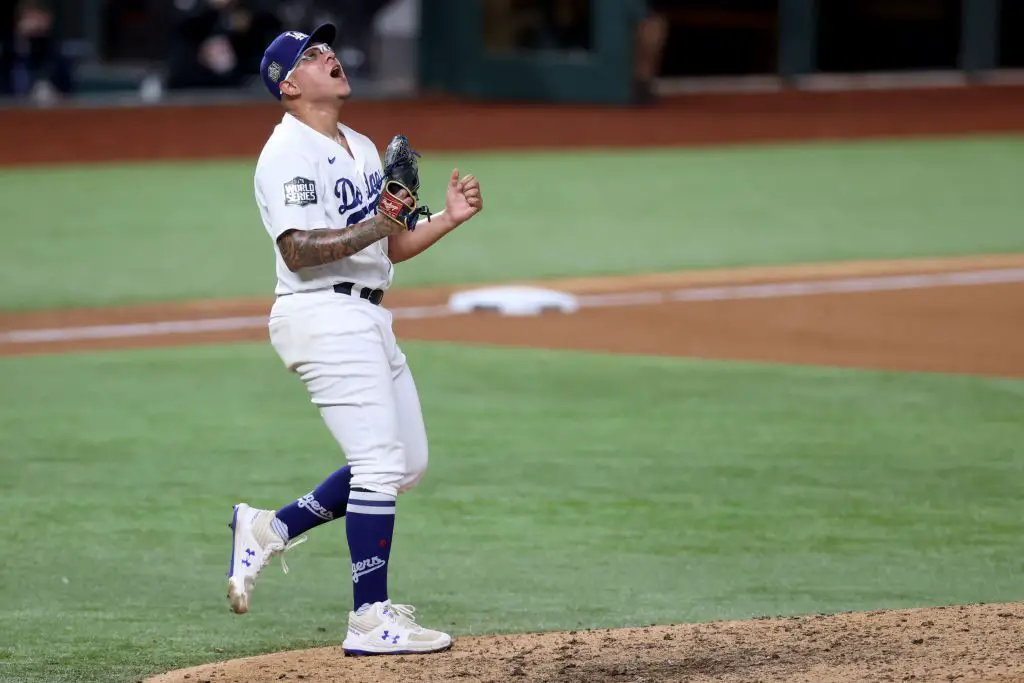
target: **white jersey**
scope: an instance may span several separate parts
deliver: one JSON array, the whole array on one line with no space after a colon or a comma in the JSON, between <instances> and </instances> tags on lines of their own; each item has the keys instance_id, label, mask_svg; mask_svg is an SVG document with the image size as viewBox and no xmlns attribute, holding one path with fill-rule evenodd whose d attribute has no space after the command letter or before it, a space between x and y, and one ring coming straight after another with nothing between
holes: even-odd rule
<instances>
[{"instance_id":1,"label":"white jersey","mask_svg":"<svg viewBox=\"0 0 1024 683\"><path fill-rule=\"evenodd\" d=\"M351 157L340 144L318 132L287 112L267 141L256 164L254 179L255 198L265 227L274 243L277 280L275 295L327 289L338 282L349 281L366 287L387 289L392 283L393 267L387 253L387 238L383 238L357 253L332 263L291 272L285 264L276 243L277 238L286 231L345 227L364 221L374 213L382 182L383 172L379 154L371 140L343 125L338 126L353 153Z\"/></svg>"}]
</instances>

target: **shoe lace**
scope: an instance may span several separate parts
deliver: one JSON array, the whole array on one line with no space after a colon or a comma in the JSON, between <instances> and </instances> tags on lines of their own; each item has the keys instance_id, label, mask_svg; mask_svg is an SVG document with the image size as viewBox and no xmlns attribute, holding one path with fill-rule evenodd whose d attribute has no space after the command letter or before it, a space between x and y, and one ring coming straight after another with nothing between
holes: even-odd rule
<instances>
[{"instance_id":1,"label":"shoe lace","mask_svg":"<svg viewBox=\"0 0 1024 683\"><path fill-rule=\"evenodd\" d=\"M416 623L414 615L415 607L411 605L402 604L398 604L387 602L388 612L392 614L394 620L411 629L418 629L421 627Z\"/></svg>"},{"instance_id":2,"label":"shoe lace","mask_svg":"<svg viewBox=\"0 0 1024 683\"><path fill-rule=\"evenodd\" d=\"M304 535L294 539L292 539L279 547L274 547L268 555L268 559L274 555L279 555L282 569L285 574L288 574L289 570L284 557L284 554L296 546L301 544L308 540L308 536Z\"/></svg>"}]
</instances>

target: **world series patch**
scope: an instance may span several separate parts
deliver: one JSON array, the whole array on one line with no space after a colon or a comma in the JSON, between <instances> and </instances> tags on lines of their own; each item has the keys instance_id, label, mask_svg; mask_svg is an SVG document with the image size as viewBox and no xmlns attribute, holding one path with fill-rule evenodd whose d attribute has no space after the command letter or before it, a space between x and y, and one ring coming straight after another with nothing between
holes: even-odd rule
<instances>
[{"instance_id":1,"label":"world series patch","mask_svg":"<svg viewBox=\"0 0 1024 683\"><path fill-rule=\"evenodd\" d=\"M309 179L301 177L296 177L291 180L284 183L285 205L303 207L308 205L317 204L318 200L315 182Z\"/></svg>"}]
</instances>

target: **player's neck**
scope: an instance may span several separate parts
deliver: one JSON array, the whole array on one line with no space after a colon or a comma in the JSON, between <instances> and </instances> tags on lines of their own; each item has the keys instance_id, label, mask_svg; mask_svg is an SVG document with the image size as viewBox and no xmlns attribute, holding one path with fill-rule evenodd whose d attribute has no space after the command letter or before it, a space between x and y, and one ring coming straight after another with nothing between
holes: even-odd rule
<instances>
[{"instance_id":1,"label":"player's neck","mask_svg":"<svg viewBox=\"0 0 1024 683\"><path fill-rule=\"evenodd\" d=\"M333 140L337 138L340 111L340 107L328 106L313 106L297 108L291 112L293 116L323 135Z\"/></svg>"}]
</instances>

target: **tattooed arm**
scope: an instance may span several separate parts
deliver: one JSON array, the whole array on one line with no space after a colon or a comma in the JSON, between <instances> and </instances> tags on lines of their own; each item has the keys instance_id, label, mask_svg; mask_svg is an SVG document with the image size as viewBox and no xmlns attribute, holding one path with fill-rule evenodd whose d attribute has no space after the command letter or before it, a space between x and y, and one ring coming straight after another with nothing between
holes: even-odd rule
<instances>
[{"instance_id":1,"label":"tattooed arm","mask_svg":"<svg viewBox=\"0 0 1024 683\"><path fill-rule=\"evenodd\" d=\"M365 221L343 228L330 228L307 230L287 230L278 237L277 242L284 262L290 271L294 272L302 268L327 264L355 254L383 238L398 235L408 231L405 226L379 214L375 214ZM401 200L409 199L409 194L401 189L396 195Z\"/></svg>"},{"instance_id":2,"label":"tattooed arm","mask_svg":"<svg viewBox=\"0 0 1024 683\"><path fill-rule=\"evenodd\" d=\"M309 230L289 230L281 234L277 241L284 262L290 271L294 272L302 268L321 265L339 260L352 255L383 238L404 231L405 227L383 216L375 215L367 220L345 228L333 228Z\"/></svg>"}]
</instances>

